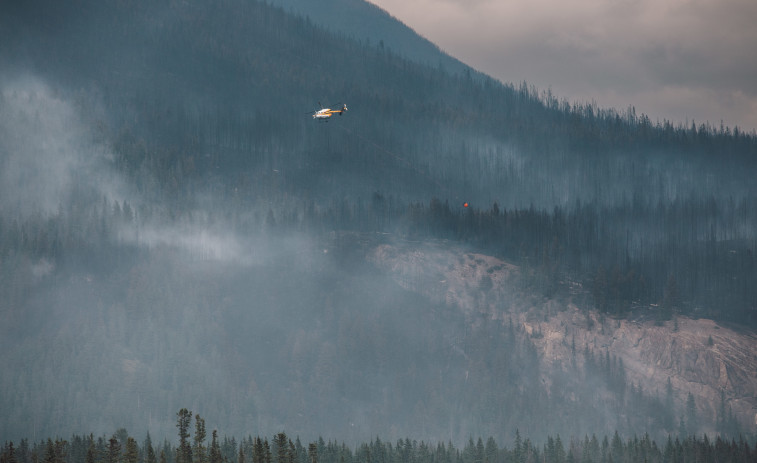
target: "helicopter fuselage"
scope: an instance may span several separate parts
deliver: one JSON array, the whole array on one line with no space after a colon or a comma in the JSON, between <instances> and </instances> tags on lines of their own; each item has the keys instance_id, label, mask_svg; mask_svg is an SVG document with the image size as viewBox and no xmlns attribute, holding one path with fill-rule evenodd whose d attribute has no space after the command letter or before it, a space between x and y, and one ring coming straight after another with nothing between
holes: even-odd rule
<instances>
[{"instance_id":1,"label":"helicopter fuselage","mask_svg":"<svg viewBox=\"0 0 757 463\"><path fill-rule=\"evenodd\" d=\"M347 107L345 103L341 109L337 110L333 110L329 108L324 108L317 111L311 116L315 119L324 120L328 121L327 120L334 114L338 114L341 116L343 112L347 111Z\"/></svg>"}]
</instances>

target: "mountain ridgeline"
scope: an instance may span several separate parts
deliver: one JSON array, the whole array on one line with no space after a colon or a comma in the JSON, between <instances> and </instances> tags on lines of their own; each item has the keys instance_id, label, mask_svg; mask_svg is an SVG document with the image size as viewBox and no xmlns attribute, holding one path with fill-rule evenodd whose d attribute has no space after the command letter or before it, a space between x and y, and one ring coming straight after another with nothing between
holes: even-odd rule
<instances>
[{"instance_id":1,"label":"mountain ridgeline","mask_svg":"<svg viewBox=\"0 0 757 463\"><path fill-rule=\"evenodd\" d=\"M683 398L627 386L617 360L584 354L596 368L546 374L563 388L547 388L532 334L511 320L485 320L405 289L366 258L372 247L389 242L434 241L494 255L521 267L514 294L573 302L611 317L647 317L661 323L684 315L757 328L757 182L757 135L734 128L652 121L631 107L621 111L565 101L526 84L503 84L441 57L438 65L377 39L325 29L311 20L264 2L236 0L131 2L114 0L34 1L6 1L0 9L0 193L0 366L11 373L0 378L0 437L43 436L121 427L172 436L174 411L187 404L234 434L286 432L312 439L325 433L353 442L381 436L461 441L476 433L508 440L517 427L535 437L616 429L627 434L751 430L728 413L726 394L718 416L700 416ZM319 123L309 116L320 105L348 104L347 113ZM470 289L486 295L486 283Z\"/></svg>"}]
</instances>

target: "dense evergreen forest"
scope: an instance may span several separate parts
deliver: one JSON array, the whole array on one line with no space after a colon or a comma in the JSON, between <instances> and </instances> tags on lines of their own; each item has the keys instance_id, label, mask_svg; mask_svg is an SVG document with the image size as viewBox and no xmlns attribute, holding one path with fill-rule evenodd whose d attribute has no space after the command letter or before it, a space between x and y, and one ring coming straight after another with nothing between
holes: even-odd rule
<instances>
[{"instance_id":1,"label":"dense evergreen forest","mask_svg":"<svg viewBox=\"0 0 757 463\"><path fill-rule=\"evenodd\" d=\"M156 429L165 436L174 424L166 420L182 403L209 410L232 431L290 429L303 436L327 426L351 441L364 440L383 428L392 440L411 431L428 442L435 436L502 435L518 427L538 440L559 433L617 429L625 435L646 432L658 439L668 433L713 429L736 437L741 429L724 404L718 417L700 417L671 391L644 391L624 379L622 363L576 346L576 364L548 374L559 389L540 384L535 350L519 326L475 321L400 289L361 260L361 247L387 240L447 240L504 258L524 268L524 284L533 297L572 298L617 318L652 313L660 322L680 313L757 328L757 206L757 135L735 128L654 121L630 108L618 110L565 101L523 83L515 85L415 62L371 40L338 34L264 2L236 0L139 2L78 0L70 1L5 1L0 12L0 305L0 367L15 374L0 377L3 436L52 435L109 426L123 415L129 429ZM681 434L681 439L659 449L646 438L619 443L619 453L648 452L651 461L670 452L745 452L743 443L701 440ZM56 463L62 451L78 462L94 444L96 462L106 458L111 439L79 437L70 442L19 445L15 460L28 462L32 453ZM339 456L346 461L405 451L464 461L474 451L403 443L395 446L375 442ZM514 449L496 449L497 460L510 461L515 454L548 459L546 448L516 442ZM309 116L319 103L347 103L349 112L320 124ZM592 441L563 441L565 457L579 458ZM317 450L321 461L337 454L326 446ZM124 450L130 443L123 435L115 441ZM147 459L149 444L137 451Z\"/></svg>"},{"instance_id":2,"label":"dense evergreen forest","mask_svg":"<svg viewBox=\"0 0 757 463\"><path fill-rule=\"evenodd\" d=\"M516 86L419 65L386 51L381 46L327 33L304 19L260 3L227 1L208 11L201 3L140 5L117 2L60 4L13 2L8 6L4 59L12 62L11 75L23 66L57 84L53 92L69 92L94 132L86 134L114 153L108 164L137 190L107 201L127 200L136 220L187 215L210 208L259 229L267 219L306 228L386 231L466 240L506 258L548 268L551 288L566 275L592 289L597 308L622 316L635 307L656 304L664 309L663 319L675 312L756 326L755 251L757 143L754 133L706 124L681 126L635 114L633 107L621 112L588 104L571 104L524 84ZM31 218L16 209L23 203L4 202L2 249L55 248L67 240L50 231L40 232L41 221L77 221L63 214ZM351 112L330 124L314 124L303 113L323 100L349 100ZM101 198L93 198L81 207L100 207ZM5 129L29 122L15 119Z\"/></svg>"},{"instance_id":3,"label":"dense evergreen forest","mask_svg":"<svg viewBox=\"0 0 757 463\"><path fill-rule=\"evenodd\" d=\"M383 441L378 437L352 447L320 437L304 446L297 436L294 441L283 430L270 439L251 435L238 441L233 437L220 437L216 429L208 440L204 417L182 408L176 416L180 444L174 445L167 440L154 444L148 432L141 446L124 428L120 428L110 437L73 435L69 441L58 438L30 442L23 438L17 448L12 442L6 442L0 455L1 463L32 463L40 461L47 463L232 463L367 463L371 462L392 463L474 463L478 462L497 463L620 463L624 462L675 463L693 461L704 463L751 463L757 454L757 446L743 439L724 439L718 436L712 441L706 436L668 437L663 445L645 435L623 439L616 431L612 436L573 438L565 441L559 436L548 436L544 443L533 442L516 430L511 446L500 446L492 436L486 440L469 438L465 445L458 448L451 442L432 443L404 438L394 442Z\"/></svg>"}]
</instances>

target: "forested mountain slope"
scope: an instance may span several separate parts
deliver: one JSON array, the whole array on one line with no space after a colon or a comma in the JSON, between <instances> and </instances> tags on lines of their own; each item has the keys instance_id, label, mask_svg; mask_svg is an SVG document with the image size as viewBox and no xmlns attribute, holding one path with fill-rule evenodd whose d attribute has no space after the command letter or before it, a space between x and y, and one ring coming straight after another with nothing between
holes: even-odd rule
<instances>
[{"instance_id":1,"label":"forested mountain slope","mask_svg":"<svg viewBox=\"0 0 757 463\"><path fill-rule=\"evenodd\" d=\"M538 376L548 398L546 406L552 413L571 401L570 394L588 394L597 396L593 401L587 397L579 401L606 406L617 421L610 425L623 430L625 419L642 421L648 432L688 428L688 432L733 433L733 426L754 421L757 391L757 337L754 333L718 326L710 320L679 317L662 323L649 316L649 310L637 313L633 320L612 318L589 308L575 287L553 298L536 297L523 291L519 284L528 270L486 255L468 252L440 242L420 244L396 242L375 246L367 258L404 288L423 295L431 301L442 302L463 312L470 323L486 332L493 326L505 325L531 342L539 360ZM587 416L574 412L568 414L579 427ZM482 370L499 368L496 355ZM472 377L487 376L487 371L471 370ZM575 381L582 381L589 387L575 388ZM539 406L532 404L533 413L538 414Z\"/></svg>"},{"instance_id":2,"label":"forested mountain slope","mask_svg":"<svg viewBox=\"0 0 757 463\"><path fill-rule=\"evenodd\" d=\"M443 302L420 297L365 260L370 248L391 240L450 240L506 259L526 269L512 292L551 299L574 287L584 306L621 319L644 311L663 324L679 312L752 326L757 325L755 275L755 137L730 128L677 127L633 113L564 103L525 84L515 86L421 64L372 43L339 36L264 2L235 0L132 3L114 0L32 1L4 1L0 17L0 290L2 369L2 437L52 435L121 426L173 436L175 410L186 405L233 434L286 432L311 437L323 433L352 440L410 435L443 439L528 427L532 436L618 426L628 433L646 426L638 404L656 405L654 393L619 399L620 382L605 391L626 420L611 419L576 375L565 378L566 392L552 396L540 383L537 348L522 329L501 320L484 328ZM347 103L350 111L323 124L310 117L319 104ZM469 383L471 367L483 372L491 361L501 367ZM653 426L656 432L672 431L668 421Z\"/></svg>"},{"instance_id":3,"label":"forested mountain slope","mask_svg":"<svg viewBox=\"0 0 757 463\"><path fill-rule=\"evenodd\" d=\"M484 77L455 58L448 55L431 42L419 36L411 29L391 16L376 5L362 0L331 0L315 2L306 0L272 0L271 4L306 17L315 23L336 34L371 43L413 61L433 67L440 67L452 74L470 73L478 77Z\"/></svg>"}]
</instances>

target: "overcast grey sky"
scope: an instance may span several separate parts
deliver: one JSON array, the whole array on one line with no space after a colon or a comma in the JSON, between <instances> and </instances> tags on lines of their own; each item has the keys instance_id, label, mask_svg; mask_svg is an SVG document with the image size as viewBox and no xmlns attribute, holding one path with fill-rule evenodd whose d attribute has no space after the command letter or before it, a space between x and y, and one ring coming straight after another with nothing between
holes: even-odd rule
<instances>
[{"instance_id":1,"label":"overcast grey sky","mask_svg":"<svg viewBox=\"0 0 757 463\"><path fill-rule=\"evenodd\" d=\"M595 101L599 106L624 109L633 104L638 114L644 112L654 121L667 119L675 123L708 122L714 125L738 126L747 131L757 130L757 0L370 0L463 62L504 82L518 83L524 80L542 90L550 88L557 96L573 102Z\"/></svg>"}]
</instances>

